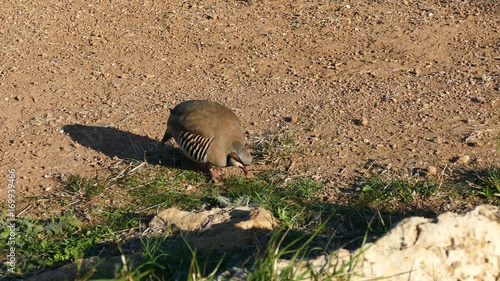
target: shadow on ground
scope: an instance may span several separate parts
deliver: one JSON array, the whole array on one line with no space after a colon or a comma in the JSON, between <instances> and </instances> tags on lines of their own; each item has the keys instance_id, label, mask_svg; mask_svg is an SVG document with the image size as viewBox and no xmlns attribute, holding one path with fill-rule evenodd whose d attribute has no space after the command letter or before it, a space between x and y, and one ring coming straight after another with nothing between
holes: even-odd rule
<instances>
[{"instance_id":1,"label":"shadow on ground","mask_svg":"<svg viewBox=\"0 0 500 281\"><path fill-rule=\"evenodd\" d=\"M154 165L163 165L169 167L174 167L184 169L196 169L196 167L184 156L180 150L169 144L162 144L160 141L143 136L109 127L89 126L77 124L73 124L63 126L64 133L71 137L71 139L81 145L105 154L110 158L116 157L122 159L144 161Z\"/></svg>"}]
</instances>

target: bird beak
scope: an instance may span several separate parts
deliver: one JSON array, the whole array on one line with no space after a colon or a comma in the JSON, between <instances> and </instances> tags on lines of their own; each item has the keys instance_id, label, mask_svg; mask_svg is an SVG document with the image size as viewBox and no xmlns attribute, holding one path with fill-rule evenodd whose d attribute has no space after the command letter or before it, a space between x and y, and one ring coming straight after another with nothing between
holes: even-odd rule
<instances>
[{"instance_id":1,"label":"bird beak","mask_svg":"<svg viewBox=\"0 0 500 281\"><path fill-rule=\"evenodd\" d=\"M239 157L235 152L232 152L231 151L229 160L232 165L235 166L239 167L243 172L246 177L248 174L248 170L246 166L244 165L242 161Z\"/></svg>"}]
</instances>

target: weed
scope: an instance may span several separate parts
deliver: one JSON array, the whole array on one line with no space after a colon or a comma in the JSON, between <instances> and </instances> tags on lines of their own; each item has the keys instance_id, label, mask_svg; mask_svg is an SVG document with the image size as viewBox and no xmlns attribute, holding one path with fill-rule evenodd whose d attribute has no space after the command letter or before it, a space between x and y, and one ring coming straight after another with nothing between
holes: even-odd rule
<instances>
[{"instance_id":1,"label":"weed","mask_svg":"<svg viewBox=\"0 0 500 281\"><path fill-rule=\"evenodd\" d=\"M297 227L300 223L305 221L316 210L311 210L305 211L305 206L311 205L318 199L316 193L320 190L321 185L309 179L304 179L286 180L278 176L269 174L263 175L256 179L251 180L239 178L229 178L224 181L224 188L227 190L224 195L230 198L236 198L247 197L247 201L267 208L273 211L277 217L278 221L285 225L292 227Z\"/></svg>"},{"instance_id":2,"label":"weed","mask_svg":"<svg viewBox=\"0 0 500 281\"><path fill-rule=\"evenodd\" d=\"M486 169L485 169L478 172L475 180L473 185L476 189L476 192L481 195L488 199L500 199L500 167L491 167Z\"/></svg>"},{"instance_id":3,"label":"weed","mask_svg":"<svg viewBox=\"0 0 500 281\"><path fill-rule=\"evenodd\" d=\"M86 198L90 198L97 195L101 194L105 189L108 185L108 179L102 179L97 176L94 178L90 178L82 177L78 175L70 175L66 182L63 182L63 184L70 193L78 195Z\"/></svg>"},{"instance_id":4,"label":"weed","mask_svg":"<svg viewBox=\"0 0 500 281\"><path fill-rule=\"evenodd\" d=\"M28 274L40 267L46 267L71 261L75 258L74 257L83 253L88 254L92 254L90 251L93 247L104 240L113 238L113 233L109 232L107 228L99 227L92 229L82 229L82 222L76 218L72 212L68 212L60 217L53 217L47 221L25 218L20 218L16 220L16 232L20 235L16 235L16 256L18 257L17 266L18 273ZM7 222L3 220L1 221L0 244L1 249L8 249L7 241L6 237L8 229L6 226Z\"/></svg>"},{"instance_id":5,"label":"weed","mask_svg":"<svg viewBox=\"0 0 500 281\"><path fill-rule=\"evenodd\" d=\"M401 179L384 179L380 177L374 177L376 178L365 179L361 181L362 191L358 202L361 208L367 207L371 207L375 209L381 209L390 211L401 210L407 205L413 203L418 200L424 199L429 197L436 191L436 186L426 180L417 179L413 180Z\"/></svg>"},{"instance_id":6,"label":"weed","mask_svg":"<svg viewBox=\"0 0 500 281\"><path fill-rule=\"evenodd\" d=\"M270 163L277 165L284 160L289 159L293 154L300 153L300 146L299 146L296 134L291 130L286 128L282 128L277 131L267 131L253 142L256 144L252 148L255 163Z\"/></svg>"}]
</instances>

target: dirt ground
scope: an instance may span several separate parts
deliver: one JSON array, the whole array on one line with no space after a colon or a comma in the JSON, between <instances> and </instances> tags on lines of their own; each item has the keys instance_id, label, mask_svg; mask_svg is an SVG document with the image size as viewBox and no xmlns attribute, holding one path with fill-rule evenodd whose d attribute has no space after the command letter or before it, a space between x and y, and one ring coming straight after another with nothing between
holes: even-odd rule
<instances>
[{"instance_id":1,"label":"dirt ground","mask_svg":"<svg viewBox=\"0 0 500 281\"><path fill-rule=\"evenodd\" d=\"M327 183L333 189L343 187L347 180L364 173L373 164L399 171L421 169L440 174L444 170L479 167L499 163L500 97L500 2L493 0L475 1L459 0L287 1L250 0L202 1L11 1L0 4L0 133L0 172L5 183L0 183L0 197L6 199L8 170L15 169L18 199L52 193L60 187L55 177L61 174L105 175L108 167L122 158L143 159L144 151L157 148L164 131L169 109L186 99L208 99L219 102L235 110L248 134L248 142L253 146L267 132L289 131L293 134L300 153L293 154L276 169L288 169L291 174L309 176ZM255 172L265 168L256 164L249 168Z\"/></svg>"}]
</instances>

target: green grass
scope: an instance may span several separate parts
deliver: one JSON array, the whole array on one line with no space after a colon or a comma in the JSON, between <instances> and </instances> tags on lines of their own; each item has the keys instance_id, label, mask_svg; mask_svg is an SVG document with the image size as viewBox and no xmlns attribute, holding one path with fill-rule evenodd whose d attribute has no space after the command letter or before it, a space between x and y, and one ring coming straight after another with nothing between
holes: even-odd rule
<instances>
[{"instance_id":1,"label":"green grass","mask_svg":"<svg viewBox=\"0 0 500 281\"><path fill-rule=\"evenodd\" d=\"M109 184L107 179L102 179L97 176L94 178L90 178L82 177L78 175L70 175L65 184L66 189L71 193L84 197L89 198L101 194Z\"/></svg>"},{"instance_id":2,"label":"green grass","mask_svg":"<svg viewBox=\"0 0 500 281\"><path fill-rule=\"evenodd\" d=\"M60 217L53 217L48 220L42 220L23 218L17 219L15 223L16 229L16 245L17 269L16 273L21 276L43 267L48 267L73 261L75 257L83 254L88 255L92 255L97 253L92 251L94 246L106 240L114 238L114 234L105 226L97 226L87 229L82 229L82 223L73 213L69 212ZM2 218L1 222L0 245L2 250L10 248L6 238L10 234L10 230L6 227L8 222Z\"/></svg>"},{"instance_id":3,"label":"green grass","mask_svg":"<svg viewBox=\"0 0 500 281\"><path fill-rule=\"evenodd\" d=\"M433 195L437 188L437 184L425 179L386 179L379 177L375 177L367 179L361 179L361 192L358 203L363 208L368 207L390 211L401 209L401 206L409 205L418 201L426 199Z\"/></svg>"},{"instance_id":4,"label":"green grass","mask_svg":"<svg viewBox=\"0 0 500 281\"><path fill-rule=\"evenodd\" d=\"M130 197L132 205L139 209L156 207L163 208L174 206L187 210L191 210L203 206L201 199L203 196L201 192L197 187L207 184L207 176L198 171L180 170L174 170L163 167L147 166L149 167L139 173L128 174L118 179L116 185L126 192Z\"/></svg>"},{"instance_id":5,"label":"green grass","mask_svg":"<svg viewBox=\"0 0 500 281\"><path fill-rule=\"evenodd\" d=\"M500 200L500 167L491 167L486 169L485 169L478 172L474 181L474 187L476 188L476 192L487 199L494 200Z\"/></svg>"},{"instance_id":6,"label":"green grass","mask_svg":"<svg viewBox=\"0 0 500 281\"><path fill-rule=\"evenodd\" d=\"M352 188L337 194L336 201L325 202L322 197L327 188L321 183L307 178L291 178L287 173L271 172L259 174L256 178L233 177L223 178L221 186L211 183L206 175L198 171L170 169L166 167L132 162L127 167L108 177L85 178L74 174L62 183L67 195L48 199L41 197L29 199L29 203L46 202L40 204L44 209L39 211L60 210L47 218L19 218L16 223L16 252L18 259L16 275L9 277L26 278L43 269L70 263L80 258L98 257L101 261L110 256L122 255L129 258L132 253L140 253L139 257L115 273L123 280L209 280L222 270L235 266L245 268L250 280L298 280L300 276L315 274L306 268L297 271L293 262L281 271L276 271L275 264L278 259L287 259L298 262L310 256L333 251L340 247L356 248L363 244L367 236L374 237L382 235L407 215L433 216L441 212L443 206L463 202L467 204L493 203L498 205L500 174L500 168L496 167L479 171L473 181L473 188L466 184L444 183L439 179L417 177L409 178L375 176L359 179L352 183ZM174 239L176 233L164 233L160 235L143 235L156 211L173 206L183 210L202 210L232 205L262 206L272 211L280 228L257 247L250 247L242 251L223 252L194 250L182 239ZM0 254L5 257L9 232L6 219L0 220ZM326 279L337 280L347 280L345 268L338 268ZM7 268L3 263L2 270Z\"/></svg>"},{"instance_id":7,"label":"green grass","mask_svg":"<svg viewBox=\"0 0 500 281\"><path fill-rule=\"evenodd\" d=\"M318 211L316 207L306 210L306 206L311 206L318 200L317 193L321 188L321 185L309 179L295 179L287 181L277 175L268 174L252 180L240 178L229 178L224 181L226 191L222 193L221 190L211 190L229 198L243 198L253 204L262 206L273 211L274 215L281 224L292 228L297 227L303 223L314 211Z\"/></svg>"}]
</instances>

